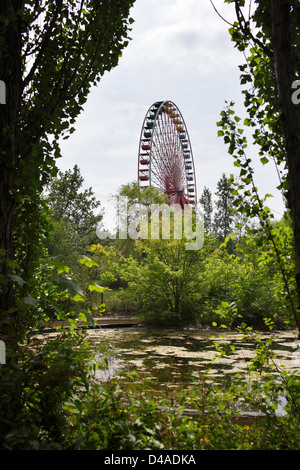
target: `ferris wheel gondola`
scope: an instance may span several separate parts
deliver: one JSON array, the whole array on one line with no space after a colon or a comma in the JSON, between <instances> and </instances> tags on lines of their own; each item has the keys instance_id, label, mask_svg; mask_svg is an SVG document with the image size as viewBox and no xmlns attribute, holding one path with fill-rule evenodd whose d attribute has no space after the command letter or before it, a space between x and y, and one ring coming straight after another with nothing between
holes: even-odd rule
<instances>
[{"instance_id":1,"label":"ferris wheel gondola","mask_svg":"<svg viewBox=\"0 0 300 470\"><path fill-rule=\"evenodd\" d=\"M138 179L140 187L147 187L152 186L157 188L167 195L171 204L180 204L182 208L186 204L196 204L197 198L196 177L192 149L186 125L179 109L172 101L157 101L148 110L143 122L140 138L138 160Z\"/></svg>"}]
</instances>

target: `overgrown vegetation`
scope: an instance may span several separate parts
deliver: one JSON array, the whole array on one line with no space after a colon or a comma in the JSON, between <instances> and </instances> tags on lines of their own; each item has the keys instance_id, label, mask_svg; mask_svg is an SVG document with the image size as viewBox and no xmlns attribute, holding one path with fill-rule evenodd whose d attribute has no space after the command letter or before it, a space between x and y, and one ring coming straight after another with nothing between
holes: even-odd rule
<instances>
[{"instance_id":1,"label":"overgrown vegetation","mask_svg":"<svg viewBox=\"0 0 300 470\"><path fill-rule=\"evenodd\" d=\"M270 220L269 227L276 247L259 224L244 224L243 234L241 234L238 217L235 217L236 211L232 204L230 208L232 220L237 221L229 236L221 237L219 232L206 233L202 250L186 250L185 238L177 240L170 231L170 239L161 239L114 240L107 240L95 245L90 257L99 264L95 268L94 275L102 285L112 288L113 293L108 292L104 295L109 311L112 305L116 306L118 313L137 315L146 322L156 324L181 324L196 323L209 326L215 319L215 311L221 302L235 303L240 316L240 322L245 321L250 326L263 327L265 316L274 319L278 327L295 325L292 306L296 303L295 285L292 271L293 241L291 222L287 213L280 221ZM133 200L136 204L139 189L135 188ZM275 248L280 251L280 265L276 257ZM284 268L285 278L281 277ZM153 193L150 197L155 200Z\"/></svg>"},{"instance_id":2,"label":"overgrown vegetation","mask_svg":"<svg viewBox=\"0 0 300 470\"><path fill-rule=\"evenodd\" d=\"M256 353L249 363L245 374L235 375L228 388L213 385L205 372L200 374L198 383L176 393L170 392L165 395L153 393L151 384L134 372L100 384L95 383L94 372L97 366L82 335L62 333L47 341L35 340L31 345L37 348L34 353L29 349L22 352L22 372L16 377L8 368L2 379L7 393L2 393L2 421L7 422L7 432L1 442L1 449L24 450L52 450L57 449L80 450L182 450L295 450L299 448L299 377L275 366L274 355L270 348L272 337L266 342L254 335L250 328L243 324L240 329L245 341L254 338L257 343ZM219 343L216 348L216 357L229 354L226 343ZM232 324L233 309L228 309L226 318L221 314L223 326ZM261 418L249 419L244 417L245 409L262 413ZM269 329L273 326L269 320Z\"/></svg>"}]
</instances>

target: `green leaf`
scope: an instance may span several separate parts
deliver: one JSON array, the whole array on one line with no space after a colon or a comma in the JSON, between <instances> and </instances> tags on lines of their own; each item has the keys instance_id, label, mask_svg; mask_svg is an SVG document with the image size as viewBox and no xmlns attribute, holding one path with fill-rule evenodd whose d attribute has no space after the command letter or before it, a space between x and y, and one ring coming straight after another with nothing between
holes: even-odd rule
<instances>
[{"instance_id":1,"label":"green leaf","mask_svg":"<svg viewBox=\"0 0 300 470\"><path fill-rule=\"evenodd\" d=\"M104 290L108 290L107 288L100 286L97 284L93 282L89 284L87 285L89 286L87 286L90 291L104 292Z\"/></svg>"},{"instance_id":2,"label":"green leaf","mask_svg":"<svg viewBox=\"0 0 300 470\"><path fill-rule=\"evenodd\" d=\"M81 295L77 294L75 294L72 298L72 300L77 302L79 301L83 301L85 300Z\"/></svg>"},{"instance_id":3,"label":"green leaf","mask_svg":"<svg viewBox=\"0 0 300 470\"><path fill-rule=\"evenodd\" d=\"M58 261L56 261L52 263L52 264L56 269L59 275L60 274L63 272L67 272L67 274L70 270L70 268L64 264L65 263Z\"/></svg>"},{"instance_id":4,"label":"green leaf","mask_svg":"<svg viewBox=\"0 0 300 470\"><path fill-rule=\"evenodd\" d=\"M251 126L252 122L249 118L245 118L244 123L245 126Z\"/></svg>"},{"instance_id":5,"label":"green leaf","mask_svg":"<svg viewBox=\"0 0 300 470\"><path fill-rule=\"evenodd\" d=\"M34 297L27 296L22 299L25 304L28 305L35 307L37 307L39 304L38 300L33 298Z\"/></svg>"},{"instance_id":6,"label":"green leaf","mask_svg":"<svg viewBox=\"0 0 300 470\"><path fill-rule=\"evenodd\" d=\"M97 263L91 259L87 257L84 257L80 259L79 262L80 263L87 266L87 267L98 266L98 263Z\"/></svg>"},{"instance_id":7,"label":"green leaf","mask_svg":"<svg viewBox=\"0 0 300 470\"><path fill-rule=\"evenodd\" d=\"M93 251L97 250L97 249L102 253L106 255L107 255L107 253L103 248L103 246L99 243L97 244L95 244L91 245L90 250Z\"/></svg>"},{"instance_id":8,"label":"green leaf","mask_svg":"<svg viewBox=\"0 0 300 470\"><path fill-rule=\"evenodd\" d=\"M79 318L86 322L87 322L93 326L97 325L96 324L96 321L94 319L88 312L85 311L80 313Z\"/></svg>"},{"instance_id":9,"label":"green leaf","mask_svg":"<svg viewBox=\"0 0 300 470\"><path fill-rule=\"evenodd\" d=\"M78 294L81 296L82 294L82 290L78 284L73 280L62 276L62 277L59 278L58 285L58 290L60 290L62 292L66 290L68 290L68 291L72 297L75 297L77 293Z\"/></svg>"},{"instance_id":10,"label":"green leaf","mask_svg":"<svg viewBox=\"0 0 300 470\"><path fill-rule=\"evenodd\" d=\"M25 285L26 283L23 278L17 275L13 274L8 274L8 278L9 276L13 281L13 282L17 283L20 287L23 287L24 283Z\"/></svg>"},{"instance_id":11,"label":"green leaf","mask_svg":"<svg viewBox=\"0 0 300 470\"><path fill-rule=\"evenodd\" d=\"M263 165L267 164L269 161L267 157L262 157L260 160Z\"/></svg>"}]
</instances>

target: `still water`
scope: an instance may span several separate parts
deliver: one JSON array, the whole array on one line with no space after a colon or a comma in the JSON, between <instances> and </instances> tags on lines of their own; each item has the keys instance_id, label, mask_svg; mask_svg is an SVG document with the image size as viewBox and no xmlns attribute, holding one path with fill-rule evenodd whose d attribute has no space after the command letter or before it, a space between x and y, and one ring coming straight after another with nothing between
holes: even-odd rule
<instances>
[{"instance_id":1,"label":"still water","mask_svg":"<svg viewBox=\"0 0 300 470\"><path fill-rule=\"evenodd\" d=\"M105 328L88 331L87 337L95 352L95 358L99 366L97 376L99 380L104 380L118 376L119 372L131 373L136 370L140 376L148 378L154 385L171 387L186 386L191 383L195 383L200 380L199 373L203 372L209 368L208 377L212 382L220 384L230 381L235 374L244 371L249 362L255 355L257 344L253 339L245 343L241 334L229 331L217 332L197 328L181 329L155 329L135 326L122 328ZM299 371L300 365L300 343L294 330L287 332L276 332L274 342L272 347L277 356L275 362L279 369L283 367L291 371ZM217 353L215 346L216 339L232 347L230 354L220 358L215 358ZM270 338L270 333L260 333L260 338L264 341Z\"/></svg>"}]
</instances>

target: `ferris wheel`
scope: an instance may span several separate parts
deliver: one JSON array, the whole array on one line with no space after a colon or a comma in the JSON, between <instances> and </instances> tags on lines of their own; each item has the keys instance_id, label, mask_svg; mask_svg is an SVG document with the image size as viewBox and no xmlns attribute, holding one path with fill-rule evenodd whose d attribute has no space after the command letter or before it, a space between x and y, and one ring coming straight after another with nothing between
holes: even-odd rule
<instances>
[{"instance_id":1,"label":"ferris wheel","mask_svg":"<svg viewBox=\"0 0 300 470\"><path fill-rule=\"evenodd\" d=\"M140 187L147 187L152 186L157 188L167 195L171 204L179 204L183 207L186 203L194 205L197 201L196 181L194 163L191 145L187 129L183 118L177 106L172 101L160 101L154 103L149 109L144 119L140 137L138 161L138 179Z\"/></svg>"}]
</instances>

